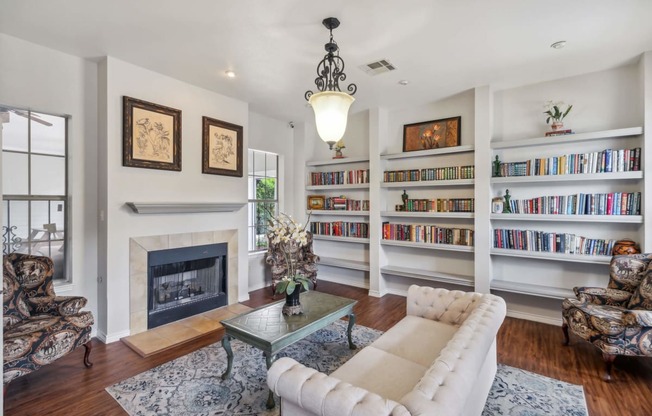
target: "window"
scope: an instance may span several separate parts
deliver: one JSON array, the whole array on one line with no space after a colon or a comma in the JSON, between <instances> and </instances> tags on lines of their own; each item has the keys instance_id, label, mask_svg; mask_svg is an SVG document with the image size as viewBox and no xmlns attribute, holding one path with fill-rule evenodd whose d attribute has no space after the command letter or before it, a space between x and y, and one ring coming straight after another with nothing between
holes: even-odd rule
<instances>
[{"instance_id":1,"label":"window","mask_svg":"<svg viewBox=\"0 0 652 416\"><path fill-rule=\"evenodd\" d=\"M67 188L67 117L46 114L4 107L0 107L0 137L2 141L2 170L3 216L2 232L3 242L3 254L15 252L51 257L54 262L54 279L65 280L67 275L66 271L68 247L67 218L68 207Z\"/></svg>"},{"instance_id":2,"label":"window","mask_svg":"<svg viewBox=\"0 0 652 416\"><path fill-rule=\"evenodd\" d=\"M271 215L275 215L278 208L278 154L248 149L248 191L249 211L248 229L249 251L252 252L266 250L267 246L267 233L268 221Z\"/></svg>"}]
</instances>

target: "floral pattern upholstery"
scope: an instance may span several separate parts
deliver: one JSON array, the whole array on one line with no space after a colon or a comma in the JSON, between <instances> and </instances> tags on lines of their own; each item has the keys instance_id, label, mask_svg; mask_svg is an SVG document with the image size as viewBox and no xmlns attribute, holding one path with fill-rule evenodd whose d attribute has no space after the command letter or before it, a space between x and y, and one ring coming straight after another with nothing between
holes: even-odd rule
<instances>
[{"instance_id":1,"label":"floral pattern upholstery","mask_svg":"<svg viewBox=\"0 0 652 416\"><path fill-rule=\"evenodd\" d=\"M314 288L317 286L317 263L320 257L313 252L313 240L312 233L308 233L308 241L306 245L302 247L294 247L298 252L294 256L297 260L296 271L312 281ZM274 243L268 238L268 249L265 260L267 264L271 266L272 276L272 288L274 289L279 281L287 275L288 267L286 259L280 246L284 242Z\"/></svg>"},{"instance_id":2,"label":"floral pattern upholstery","mask_svg":"<svg viewBox=\"0 0 652 416\"><path fill-rule=\"evenodd\" d=\"M36 370L42 366L50 363L90 341L91 328L94 322L91 312L79 310L86 305L86 298L73 296L56 296L53 286L53 264L50 258L13 253L3 258L3 309L4 313L3 324L3 379L5 387L13 380ZM90 365L85 355L85 364Z\"/></svg>"},{"instance_id":3,"label":"floral pattern upholstery","mask_svg":"<svg viewBox=\"0 0 652 416\"><path fill-rule=\"evenodd\" d=\"M562 306L563 329L568 343L568 330L600 349L607 363L607 373L605 379L610 379L611 362L616 355L645 356L652 356L652 254L617 255L611 259L610 270L610 280L607 288L574 287L577 299L563 299Z\"/></svg>"}]
</instances>

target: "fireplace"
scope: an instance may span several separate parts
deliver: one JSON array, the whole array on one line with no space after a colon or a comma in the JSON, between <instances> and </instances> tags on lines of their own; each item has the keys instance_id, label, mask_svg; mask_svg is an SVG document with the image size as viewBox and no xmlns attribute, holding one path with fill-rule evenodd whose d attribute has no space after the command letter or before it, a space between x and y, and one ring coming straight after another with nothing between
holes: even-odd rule
<instances>
[{"instance_id":1,"label":"fireplace","mask_svg":"<svg viewBox=\"0 0 652 416\"><path fill-rule=\"evenodd\" d=\"M224 243L214 244L150 251L147 256L148 273L147 305L148 303L147 320L149 329L210 310L227 305L227 289L228 271L227 262L228 244Z\"/></svg>"}]
</instances>

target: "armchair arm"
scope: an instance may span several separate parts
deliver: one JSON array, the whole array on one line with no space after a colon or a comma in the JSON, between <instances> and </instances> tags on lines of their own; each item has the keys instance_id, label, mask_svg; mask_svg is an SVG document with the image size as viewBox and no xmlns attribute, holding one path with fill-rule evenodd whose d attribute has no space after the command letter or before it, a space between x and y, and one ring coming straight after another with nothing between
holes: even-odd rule
<instances>
[{"instance_id":1,"label":"armchair arm","mask_svg":"<svg viewBox=\"0 0 652 416\"><path fill-rule=\"evenodd\" d=\"M646 310L628 310L623 313L623 319L624 323L628 326L652 327L652 311Z\"/></svg>"},{"instance_id":2,"label":"armchair arm","mask_svg":"<svg viewBox=\"0 0 652 416\"><path fill-rule=\"evenodd\" d=\"M318 416L365 415L409 416L410 412L403 406L396 402L381 397L362 388L354 386L305 366L288 357L284 357L277 360L268 371L268 387L282 398Z\"/></svg>"},{"instance_id":3,"label":"armchair arm","mask_svg":"<svg viewBox=\"0 0 652 416\"><path fill-rule=\"evenodd\" d=\"M574 287L573 290L578 300L598 305L607 305L623 307L627 304L632 294L628 291L616 289L596 287Z\"/></svg>"},{"instance_id":4,"label":"armchair arm","mask_svg":"<svg viewBox=\"0 0 652 416\"><path fill-rule=\"evenodd\" d=\"M41 296L39 297L32 297L27 300L30 307L30 311L32 315L47 314L61 316L69 316L79 313L82 308L86 306L87 300L85 297L77 296Z\"/></svg>"}]
</instances>

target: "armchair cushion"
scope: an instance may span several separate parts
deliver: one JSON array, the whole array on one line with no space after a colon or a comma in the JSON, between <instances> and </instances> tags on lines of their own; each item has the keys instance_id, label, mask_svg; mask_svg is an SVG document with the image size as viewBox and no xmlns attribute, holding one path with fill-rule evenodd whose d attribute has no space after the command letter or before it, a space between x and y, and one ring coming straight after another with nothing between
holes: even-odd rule
<instances>
[{"instance_id":1,"label":"armchair cushion","mask_svg":"<svg viewBox=\"0 0 652 416\"><path fill-rule=\"evenodd\" d=\"M632 295L629 301L628 305L628 309L637 310L645 310L652 311L652 268L646 272L640 284L636 289Z\"/></svg>"},{"instance_id":2,"label":"armchair cushion","mask_svg":"<svg viewBox=\"0 0 652 416\"><path fill-rule=\"evenodd\" d=\"M597 305L607 305L625 307L632 296L632 293L624 290L595 287L574 287L573 290L577 298L581 301L585 301Z\"/></svg>"}]
</instances>

